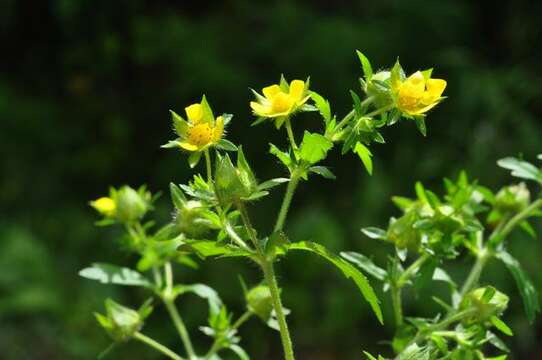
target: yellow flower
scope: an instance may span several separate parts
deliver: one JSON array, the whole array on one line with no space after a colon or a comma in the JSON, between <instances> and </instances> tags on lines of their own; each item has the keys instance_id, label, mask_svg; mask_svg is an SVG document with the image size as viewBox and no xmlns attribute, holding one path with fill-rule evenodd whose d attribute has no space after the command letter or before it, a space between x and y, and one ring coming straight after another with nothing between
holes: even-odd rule
<instances>
[{"instance_id":1,"label":"yellow flower","mask_svg":"<svg viewBox=\"0 0 542 360\"><path fill-rule=\"evenodd\" d=\"M90 202L90 205L94 208L101 214L107 217L114 217L116 213L116 204L114 200L112 198L108 197L102 197L98 199Z\"/></svg>"},{"instance_id":2,"label":"yellow flower","mask_svg":"<svg viewBox=\"0 0 542 360\"><path fill-rule=\"evenodd\" d=\"M286 81L281 85L275 84L262 89L263 97L259 94L255 93L258 101L253 101L249 103L255 115L266 118L272 118L285 117L295 112L309 99L310 95L308 95L308 84L301 80L293 80L288 87Z\"/></svg>"},{"instance_id":3,"label":"yellow flower","mask_svg":"<svg viewBox=\"0 0 542 360\"><path fill-rule=\"evenodd\" d=\"M421 115L437 105L442 99L441 95L446 87L446 81L442 79L437 79L425 78L422 72L418 71L413 74L403 81L397 81L392 84L392 89L395 95L397 108L408 115Z\"/></svg>"},{"instance_id":4,"label":"yellow flower","mask_svg":"<svg viewBox=\"0 0 542 360\"><path fill-rule=\"evenodd\" d=\"M215 119L210 107L204 96L201 103L193 104L185 108L188 121L186 121L172 111L174 124L179 138L174 143L183 149L189 151L201 151L219 142L223 136L225 121L224 116L219 116Z\"/></svg>"}]
</instances>

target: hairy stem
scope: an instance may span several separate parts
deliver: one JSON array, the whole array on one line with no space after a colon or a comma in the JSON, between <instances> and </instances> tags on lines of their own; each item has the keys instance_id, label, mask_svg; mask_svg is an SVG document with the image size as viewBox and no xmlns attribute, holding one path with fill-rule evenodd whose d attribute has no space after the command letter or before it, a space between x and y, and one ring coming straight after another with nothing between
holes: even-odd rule
<instances>
[{"instance_id":1,"label":"hairy stem","mask_svg":"<svg viewBox=\"0 0 542 360\"><path fill-rule=\"evenodd\" d=\"M402 308L401 289L399 286L393 285L390 289L392 304L397 329L398 328L400 328L403 324L403 312Z\"/></svg>"},{"instance_id":2,"label":"hairy stem","mask_svg":"<svg viewBox=\"0 0 542 360\"><path fill-rule=\"evenodd\" d=\"M211 159L210 154L208 149L207 148L204 152L205 160L206 164L207 180L210 185L212 182L212 172Z\"/></svg>"},{"instance_id":3,"label":"hairy stem","mask_svg":"<svg viewBox=\"0 0 542 360\"><path fill-rule=\"evenodd\" d=\"M185 348L189 360L198 359L194 351L190 337L186 327L174 303L172 291L173 291L173 274L171 264L170 262L166 262L164 266L165 282L166 288L162 296L162 299L171 318L178 332L182 342Z\"/></svg>"},{"instance_id":4,"label":"hairy stem","mask_svg":"<svg viewBox=\"0 0 542 360\"><path fill-rule=\"evenodd\" d=\"M298 148L298 146L297 146L291 125L290 119L288 118L287 118L284 123L287 133L290 144L293 150L297 150Z\"/></svg>"},{"instance_id":5,"label":"hairy stem","mask_svg":"<svg viewBox=\"0 0 542 360\"><path fill-rule=\"evenodd\" d=\"M182 357L178 355L170 349L149 337L139 332L134 333L134 338L143 343L153 348L164 355L171 359L176 360L183 360L183 358Z\"/></svg>"},{"instance_id":6,"label":"hairy stem","mask_svg":"<svg viewBox=\"0 0 542 360\"><path fill-rule=\"evenodd\" d=\"M476 286L480 278L483 269L487 262L491 256L490 252L484 248L479 252L476 260L471 270L460 291L461 299L471 290Z\"/></svg>"},{"instance_id":7,"label":"hairy stem","mask_svg":"<svg viewBox=\"0 0 542 360\"><path fill-rule=\"evenodd\" d=\"M293 347L280 296L280 293L273 267L273 263L268 259L259 241L258 240L245 207L243 203L239 201L236 205L240 213L244 224L257 251L259 260L259 264L264 274L264 278L266 283L269 288L275 313L277 318L284 354L286 360L295 360Z\"/></svg>"},{"instance_id":8,"label":"hairy stem","mask_svg":"<svg viewBox=\"0 0 542 360\"><path fill-rule=\"evenodd\" d=\"M299 177L295 171L294 171L287 186L286 192L280 209L274 229L274 232L281 231L283 228L293 196L299 182Z\"/></svg>"}]
</instances>

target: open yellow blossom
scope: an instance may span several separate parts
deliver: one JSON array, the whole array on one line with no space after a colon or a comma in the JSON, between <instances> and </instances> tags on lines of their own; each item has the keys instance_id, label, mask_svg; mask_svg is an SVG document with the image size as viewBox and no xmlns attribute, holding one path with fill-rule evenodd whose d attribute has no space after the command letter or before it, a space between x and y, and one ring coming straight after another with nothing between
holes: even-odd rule
<instances>
[{"instance_id":1,"label":"open yellow blossom","mask_svg":"<svg viewBox=\"0 0 542 360\"><path fill-rule=\"evenodd\" d=\"M263 88L262 92L263 96L256 93L257 101L250 102L250 105L255 115L267 118L275 118L288 116L296 111L309 99L310 95L308 95L308 84L301 80L293 80L289 86L285 84L281 87L280 85L276 84ZM289 90L284 90L286 86Z\"/></svg>"},{"instance_id":2,"label":"open yellow blossom","mask_svg":"<svg viewBox=\"0 0 542 360\"><path fill-rule=\"evenodd\" d=\"M225 121L224 116L219 116L215 119L210 107L204 96L201 103L193 104L185 108L188 121L186 121L172 111L174 124L179 138L175 143L178 146L187 151L201 151L219 142L223 136Z\"/></svg>"},{"instance_id":3,"label":"open yellow blossom","mask_svg":"<svg viewBox=\"0 0 542 360\"><path fill-rule=\"evenodd\" d=\"M441 96L447 84L445 80L441 79L436 79L426 78L422 72L418 71L413 74L403 81L399 81L391 85L396 98L396 105L399 110L408 115L421 115L428 111L439 103L442 98Z\"/></svg>"},{"instance_id":4,"label":"open yellow blossom","mask_svg":"<svg viewBox=\"0 0 542 360\"><path fill-rule=\"evenodd\" d=\"M94 208L101 214L107 217L114 217L116 213L116 204L114 200L109 197L102 197L90 202L90 205Z\"/></svg>"}]
</instances>

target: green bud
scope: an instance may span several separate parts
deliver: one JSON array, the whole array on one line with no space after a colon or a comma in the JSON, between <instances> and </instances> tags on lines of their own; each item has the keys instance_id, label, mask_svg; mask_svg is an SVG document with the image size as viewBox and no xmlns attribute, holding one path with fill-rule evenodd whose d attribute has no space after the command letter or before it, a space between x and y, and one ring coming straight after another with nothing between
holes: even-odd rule
<instances>
[{"instance_id":1,"label":"green bud","mask_svg":"<svg viewBox=\"0 0 542 360\"><path fill-rule=\"evenodd\" d=\"M273 308L272 299L270 291L268 287L264 285L259 285L249 290L246 294L246 301L248 309L259 317L264 321L268 321L271 315Z\"/></svg>"},{"instance_id":2,"label":"green bud","mask_svg":"<svg viewBox=\"0 0 542 360\"><path fill-rule=\"evenodd\" d=\"M465 310L473 307L476 309L476 313L471 317L465 320L465 323L483 322L488 320L493 316L499 316L506 310L509 300L508 296L492 287L488 286L475 289L466 295L460 306L461 310Z\"/></svg>"},{"instance_id":3,"label":"green bud","mask_svg":"<svg viewBox=\"0 0 542 360\"><path fill-rule=\"evenodd\" d=\"M448 205L440 205L437 209L435 217L436 222L435 224L437 229L444 233L449 234L460 229L464 226L464 222L462 218L455 213L455 209Z\"/></svg>"},{"instance_id":4,"label":"green bud","mask_svg":"<svg viewBox=\"0 0 542 360\"><path fill-rule=\"evenodd\" d=\"M175 219L175 223L178 229L189 237L194 238L198 238L203 236L209 232L208 220L202 215L206 210L200 201L190 200L182 203L181 207L177 208Z\"/></svg>"},{"instance_id":5,"label":"green bud","mask_svg":"<svg viewBox=\"0 0 542 360\"><path fill-rule=\"evenodd\" d=\"M217 159L217 167L215 173L215 191L220 202L224 205L240 200L240 199L248 197L256 190L257 184L255 177L247 162L241 147L238 148L237 168L234 166L230 159L229 155Z\"/></svg>"},{"instance_id":6,"label":"green bud","mask_svg":"<svg viewBox=\"0 0 542 360\"><path fill-rule=\"evenodd\" d=\"M393 101L390 92L389 88L383 87L381 83L389 83L390 75L390 71L382 71L375 73L367 83L364 90L368 96L373 98L374 104L378 107L383 107L392 103Z\"/></svg>"},{"instance_id":7,"label":"green bud","mask_svg":"<svg viewBox=\"0 0 542 360\"><path fill-rule=\"evenodd\" d=\"M115 341L128 341L135 333L141 329L144 318L150 313L147 306L143 311L139 312L121 305L110 299L105 300L106 316L98 313L95 314L98 322Z\"/></svg>"},{"instance_id":8,"label":"green bud","mask_svg":"<svg viewBox=\"0 0 542 360\"><path fill-rule=\"evenodd\" d=\"M149 209L150 207L150 201L151 195L142 188L138 191L128 186L122 186L115 194L115 201L117 206L116 213L117 219L122 222L129 222L136 221L142 218Z\"/></svg>"},{"instance_id":9,"label":"green bud","mask_svg":"<svg viewBox=\"0 0 542 360\"><path fill-rule=\"evenodd\" d=\"M499 211L503 213L514 212L518 212L524 209L529 205L530 201L530 193L524 182L518 184L505 187L500 190L497 194L495 200L495 208Z\"/></svg>"},{"instance_id":10,"label":"green bud","mask_svg":"<svg viewBox=\"0 0 542 360\"><path fill-rule=\"evenodd\" d=\"M417 251L419 248L421 239L420 232L413 227L417 217L415 211L409 211L389 225L387 235L387 239L395 244L398 249L407 249L413 251Z\"/></svg>"}]
</instances>

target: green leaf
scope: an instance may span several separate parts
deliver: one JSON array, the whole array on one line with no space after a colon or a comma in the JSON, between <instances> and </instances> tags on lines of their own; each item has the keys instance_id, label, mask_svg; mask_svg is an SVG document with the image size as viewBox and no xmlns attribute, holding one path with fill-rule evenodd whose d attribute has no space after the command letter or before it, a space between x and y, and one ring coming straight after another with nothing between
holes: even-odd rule
<instances>
[{"instance_id":1,"label":"green leaf","mask_svg":"<svg viewBox=\"0 0 542 360\"><path fill-rule=\"evenodd\" d=\"M204 240L194 240L182 245L178 248L179 251L190 252L194 252L198 255L203 258L214 256L233 257L250 257L253 255L249 252L230 245L217 243L216 241Z\"/></svg>"},{"instance_id":2,"label":"green leaf","mask_svg":"<svg viewBox=\"0 0 542 360\"><path fill-rule=\"evenodd\" d=\"M269 149L270 154L274 155L287 167L291 166L292 160L288 153L282 151L277 147L273 144L270 144L270 151Z\"/></svg>"},{"instance_id":3,"label":"green leaf","mask_svg":"<svg viewBox=\"0 0 542 360\"><path fill-rule=\"evenodd\" d=\"M116 265L101 263L95 263L90 267L84 268L79 273L79 275L85 278L98 281L104 284L110 284L130 286L139 286L151 288L153 285L150 281L137 271L129 268L116 266Z\"/></svg>"},{"instance_id":4,"label":"green leaf","mask_svg":"<svg viewBox=\"0 0 542 360\"><path fill-rule=\"evenodd\" d=\"M308 171L320 175L325 178L328 179L334 180L337 178L336 177L327 167L323 166L313 166L308 169Z\"/></svg>"},{"instance_id":5,"label":"green leaf","mask_svg":"<svg viewBox=\"0 0 542 360\"><path fill-rule=\"evenodd\" d=\"M518 261L514 257L504 250L500 250L495 256L504 263L513 276L515 280L523 300L525 310L528 320L532 323L536 317L536 313L540 312L540 306L537 292L531 280L521 267Z\"/></svg>"},{"instance_id":6,"label":"green leaf","mask_svg":"<svg viewBox=\"0 0 542 360\"><path fill-rule=\"evenodd\" d=\"M372 67L369 60L368 59L363 53L358 50L356 50L357 55L361 63L364 75L366 80L370 80L371 76L372 78L373 72Z\"/></svg>"},{"instance_id":7,"label":"green leaf","mask_svg":"<svg viewBox=\"0 0 542 360\"><path fill-rule=\"evenodd\" d=\"M322 116L324 118L326 125L331 119L331 111L329 102L320 95L317 93L311 90L310 95L316 106L319 112Z\"/></svg>"},{"instance_id":8,"label":"green leaf","mask_svg":"<svg viewBox=\"0 0 542 360\"><path fill-rule=\"evenodd\" d=\"M323 159L327 156L327 152L333 147L333 143L327 138L320 134L314 133L310 133L306 130L300 147L300 158L310 164L316 163Z\"/></svg>"},{"instance_id":9,"label":"green leaf","mask_svg":"<svg viewBox=\"0 0 542 360\"><path fill-rule=\"evenodd\" d=\"M172 110L170 110L170 113L172 117L172 121L177 135L182 137L185 136L187 130L189 126L187 122L179 115Z\"/></svg>"},{"instance_id":10,"label":"green leaf","mask_svg":"<svg viewBox=\"0 0 542 360\"><path fill-rule=\"evenodd\" d=\"M330 262L339 269L343 273L345 277L350 278L354 281L365 299L367 300L380 323L383 324L383 317L378 298L377 297L373 289L365 276L352 265L338 256L328 251L326 248L319 244L311 242L297 242L286 245L288 250L299 250L312 252L322 257Z\"/></svg>"},{"instance_id":11,"label":"green leaf","mask_svg":"<svg viewBox=\"0 0 542 360\"><path fill-rule=\"evenodd\" d=\"M226 139L221 139L216 145L217 148L227 151L237 151L237 146L228 140Z\"/></svg>"},{"instance_id":12,"label":"green leaf","mask_svg":"<svg viewBox=\"0 0 542 360\"><path fill-rule=\"evenodd\" d=\"M531 164L525 161L522 161L516 158L511 157L507 157L497 161L498 166L512 171L511 174L516 177L525 179L534 180L542 184L542 172L538 168Z\"/></svg>"},{"instance_id":13,"label":"green leaf","mask_svg":"<svg viewBox=\"0 0 542 360\"><path fill-rule=\"evenodd\" d=\"M364 255L359 253L353 252L340 252L340 256L349 261L359 267L367 273L379 280L382 281L387 277L387 272L383 269L379 267L370 259Z\"/></svg>"},{"instance_id":14,"label":"green leaf","mask_svg":"<svg viewBox=\"0 0 542 360\"><path fill-rule=\"evenodd\" d=\"M290 179L288 178L275 178L270 180L269 180L262 183L258 185L257 189L260 191L269 189L279 185L290 181Z\"/></svg>"},{"instance_id":15,"label":"green leaf","mask_svg":"<svg viewBox=\"0 0 542 360\"><path fill-rule=\"evenodd\" d=\"M201 158L202 154L202 152L201 151L197 151L191 153L188 159L188 161L190 168L194 168L199 162Z\"/></svg>"},{"instance_id":16,"label":"green leaf","mask_svg":"<svg viewBox=\"0 0 542 360\"><path fill-rule=\"evenodd\" d=\"M387 233L385 230L375 227L366 227L361 229L362 233L369 237L369 238L382 240L386 240L387 238Z\"/></svg>"},{"instance_id":17,"label":"green leaf","mask_svg":"<svg viewBox=\"0 0 542 360\"><path fill-rule=\"evenodd\" d=\"M250 358L243 348L242 349L239 345L233 344L228 347L228 348L234 352L241 360L250 360Z\"/></svg>"},{"instance_id":18,"label":"green leaf","mask_svg":"<svg viewBox=\"0 0 542 360\"><path fill-rule=\"evenodd\" d=\"M362 107L361 102L359 97L354 91L350 90L350 93L354 103L354 108L356 115L361 116L362 114Z\"/></svg>"},{"instance_id":19,"label":"green leaf","mask_svg":"<svg viewBox=\"0 0 542 360\"><path fill-rule=\"evenodd\" d=\"M203 95L202 98L201 102L201 106L203 114L203 120L207 122L210 122L215 120L215 118L211 108L207 100L205 95Z\"/></svg>"},{"instance_id":20,"label":"green leaf","mask_svg":"<svg viewBox=\"0 0 542 360\"><path fill-rule=\"evenodd\" d=\"M184 194L180 188L178 186L171 182L170 185L170 189L171 197L172 201L176 208L180 209L183 208L187 200Z\"/></svg>"},{"instance_id":21,"label":"green leaf","mask_svg":"<svg viewBox=\"0 0 542 360\"><path fill-rule=\"evenodd\" d=\"M373 170L372 155L371 151L364 145L362 143L358 142L355 146L354 148L354 152L357 153L366 169L370 176L371 175L372 175Z\"/></svg>"},{"instance_id":22,"label":"green leaf","mask_svg":"<svg viewBox=\"0 0 542 360\"><path fill-rule=\"evenodd\" d=\"M427 134L427 130L425 120L426 119L422 116L417 116L413 118L415 119L414 120L418 129L423 136L425 137Z\"/></svg>"},{"instance_id":23,"label":"green leaf","mask_svg":"<svg viewBox=\"0 0 542 360\"><path fill-rule=\"evenodd\" d=\"M508 336L513 336L513 333L509 326L496 316L492 316L490 320L493 325L500 331L504 334Z\"/></svg>"},{"instance_id":24,"label":"green leaf","mask_svg":"<svg viewBox=\"0 0 542 360\"><path fill-rule=\"evenodd\" d=\"M215 290L208 286L204 284L192 284L188 285L180 284L173 287L173 296L176 297L183 294L187 293L191 293L196 295L202 298L207 300L209 304L209 309L211 314L218 314L222 306L222 302L219 296Z\"/></svg>"}]
</instances>

